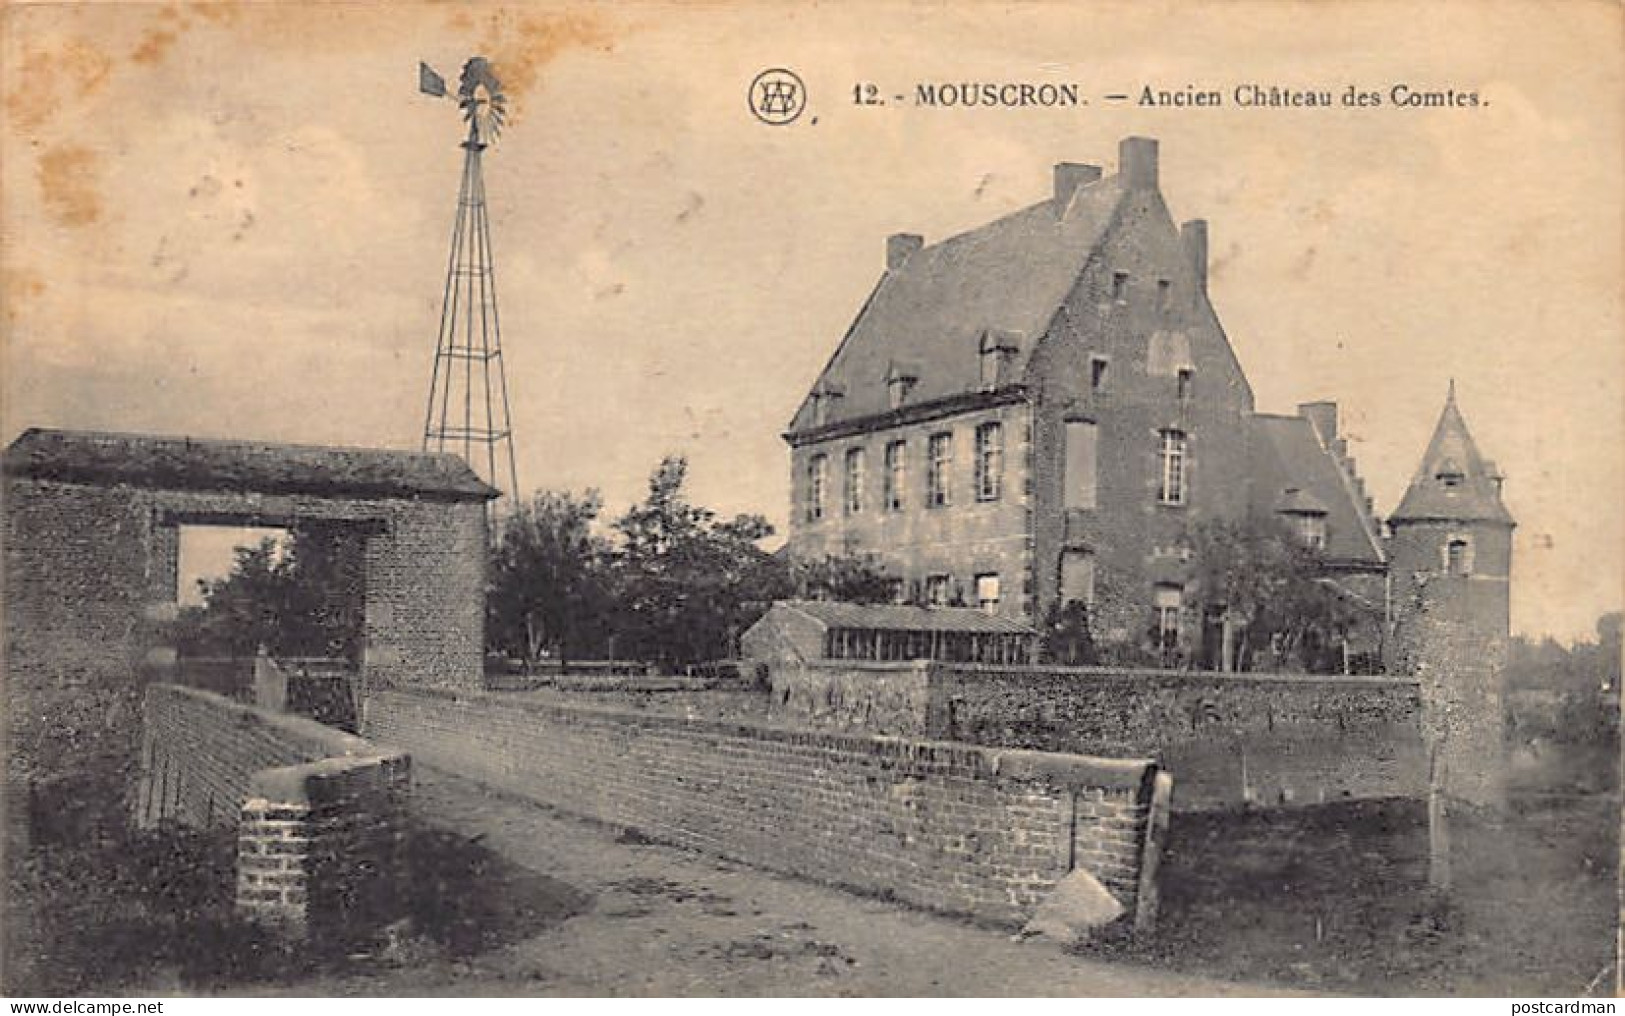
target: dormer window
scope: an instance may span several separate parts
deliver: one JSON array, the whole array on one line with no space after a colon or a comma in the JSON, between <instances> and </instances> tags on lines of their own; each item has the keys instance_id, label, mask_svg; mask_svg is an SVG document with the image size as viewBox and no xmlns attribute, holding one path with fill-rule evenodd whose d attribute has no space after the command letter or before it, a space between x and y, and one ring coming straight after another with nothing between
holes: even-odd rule
<instances>
[{"instance_id":1,"label":"dormer window","mask_svg":"<svg viewBox=\"0 0 1625 1016\"><path fill-rule=\"evenodd\" d=\"M1439 466L1436 472L1436 478L1445 488L1455 488L1462 484L1465 478L1462 468L1451 459L1445 459Z\"/></svg>"},{"instance_id":2,"label":"dormer window","mask_svg":"<svg viewBox=\"0 0 1625 1016\"><path fill-rule=\"evenodd\" d=\"M1319 499L1298 487L1285 488L1275 509L1291 528L1302 545L1315 550L1324 550L1327 540L1327 509Z\"/></svg>"},{"instance_id":3,"label":"dormer window","mask_svg":"<svg viewBox=\"0 0 1625 1016\"><path fill-rule=\"evenodd\" d=\"M1324 549L1326 542L1326 519L1324 515L1306 513L1295 516L1294 523L1300 541L1306 546L1317 550Z\"/></svg>"},{"instance_id":4,"label":"dormer window","mask_svg":"<svg viewBox=\"0 0 1625 1016\"><path fill-rule=\"evenodd\" d=\"M811 396L812 401L813 421L815 426L823 426L829 422L839 404L839 400L843 397L844 392L839 386L831 384L824 384L814 390Z\"/></svg>"},{"instance_id":5,"label":"dormer window","mask_svg":"<svg viewBox=\"0 0 1625 1016\"><path fill-rule=\"evenodd\" d=\"M888 404L891 409L897 409L906 404L918 379L918 370L910 365L894 363L889 369L887 375Z\"/></svg>"},{"instance_id":6,"label":"dormer window","mask_svg":"<svg viewBox=\"0 0 1625 1016\"><path fill-rule=\"evenodd\" d=\"M980 371L980 385L985 390L991 390L1009 382L1010 368L1019 349L1019 336L1015 333L992 329L983 332L979 339L978 348Z\"/></svg>"}]
</instances>

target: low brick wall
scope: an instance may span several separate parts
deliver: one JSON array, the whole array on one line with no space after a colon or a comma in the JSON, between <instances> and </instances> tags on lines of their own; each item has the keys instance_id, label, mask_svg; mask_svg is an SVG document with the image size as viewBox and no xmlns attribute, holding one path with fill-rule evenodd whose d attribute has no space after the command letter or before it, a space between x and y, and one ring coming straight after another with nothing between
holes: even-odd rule
<instances>
[{"instance_id":1,"label":"low brick wall","mask_svg":"<svg viewBox=\"0 0 1625 1016\"><path fill-rule=\"evenodd\" d=\"M236 829L238 908L296 938L335 939L365 931L388 919L395 896L411 764L408 756L303 718L260 709L197 689L155 683L146 690L143 720L142 769L134 804L138 824L149 827L170 821L196 828Z\"/></svg>"},{"instance_id":2,"label":"low brick wall","mask_svg":"<svg viewBox=\"0 0 1625 1016\"><path fill-rule=\"evenodd\" d=\"M1180 784L1173 806L1179 810L1207 810L1249 804L1310 804L1347 799L1426 796L1427 762L1420 721L1420 692L1416 680L1376 677L1199 673L1176 671L955 664L920 661L887 663L831 660L772 663L770 716L797 725L1109 757L1148 757L1157 760Z\"/></svg>"},{"instance_id":3,"label":"low brick wall","mask_svg":"<svg viewBox=\"0 0 1625 1016\"><path fill-rule=\"evenodd\" d=\"M497 693L396 690L377 691L367 703L367 732L407 747L419 763L443 768L528 799L676 844L776 871L1005 924L1020 923L1074 865L1088 869L1122 901L1140 931L1148 931L1155 914L1155 850L1168 780L1150 763L804 730L516 699Z\"/></svg>"},{"instance_id":4,"label":"low brick wall","mask_svg":"<svg viewBox=\"0 0 1625 1016\"><path fill-rule=\"evenodd\" d=\"M894 663L873 663L862 661L831 660L777 665L770 668L771 696L769 713L774 719L800 726L919 737L928 735L927 715L930 698L930 664L926 661Z\"/></svg>"},{"instance_id":5,"label":"low brick wall","mask_svg":"<svg viewBox=\"0 0 1625 1016\"><path fill-rule=\"evenodd\" d=\"M1415 680L1394 678L1202 673L1105 669L932 665L926 732L931 736L993 745L1061 751L1151 756L1163 764L1179 782L1175 810L1203 810L1244 804L1309 804L1346 799L1427 796L1427 761L1420 722L1420 692Z\"/></svg>"}]
</instances>

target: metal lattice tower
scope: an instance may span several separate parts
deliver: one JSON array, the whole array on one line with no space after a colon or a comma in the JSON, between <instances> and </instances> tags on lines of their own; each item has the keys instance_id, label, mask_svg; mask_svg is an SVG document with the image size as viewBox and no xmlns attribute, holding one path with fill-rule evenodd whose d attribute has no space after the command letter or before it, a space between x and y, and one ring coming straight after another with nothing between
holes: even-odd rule
<instances>
[{"instance_id":1,"label":"metal lattice tower","mask_svg":"<svg viewBox=\"0 0 1625 1016\"><path fill-rule=\"evenodd\" d=\"M488 213L482 169L482 154L496 140L504 117L504 96L486 58L476 56L464 65L457 97L469 129L461 146L465 153L441 312L440 325L423 432L423 451L450 451L461 455L483 480L507 495L510 506L519 493L508 388L504 371ZM444 80L426 65L420 65L420 89L429 95L447 96Z\"/></svg>"}]
</instances>

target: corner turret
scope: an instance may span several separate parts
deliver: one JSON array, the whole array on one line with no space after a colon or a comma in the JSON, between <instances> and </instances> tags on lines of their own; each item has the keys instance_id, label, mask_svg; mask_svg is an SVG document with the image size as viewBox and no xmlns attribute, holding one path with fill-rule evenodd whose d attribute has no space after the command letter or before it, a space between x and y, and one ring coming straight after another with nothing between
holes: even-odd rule
<instances>
[{"instance_id":1,"label":"corner turret","mask_svg":"<svg viewBox=\"0 0 1625 1016\"><path fill-rule=\"evenodd\" d=\"M1453 381L1442 413L1410 487L1389 520L1392 600L1391 672L1415 676L1421 681L1425 723L1436 748L1446 796L1486 806L1497 806L1503 797L1503 688L1510 629L1509 588L1513 518L1502 501L1500 470L1481 455L1457 406Z\"/></svg>"}]
</instances>

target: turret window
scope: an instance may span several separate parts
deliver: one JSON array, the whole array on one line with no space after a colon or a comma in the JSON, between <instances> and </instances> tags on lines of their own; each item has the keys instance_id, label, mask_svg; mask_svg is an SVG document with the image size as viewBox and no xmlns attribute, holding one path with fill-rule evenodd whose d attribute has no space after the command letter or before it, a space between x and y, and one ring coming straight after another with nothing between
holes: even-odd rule
<instances>
[{"instance_id":1,"label":"turret window","mask_svg":"<svg viewBox=\"0 0 1625 1016\"><path fill-rule=\"evenodd\" d=\"M1444 550L1444 562L1446 573L1453 576L1467 576L1471 574L1473 565L1471 542L1464 537L1452 537L1446 544Z\"/></svg>"}]
</instances>

